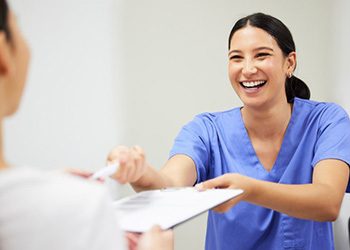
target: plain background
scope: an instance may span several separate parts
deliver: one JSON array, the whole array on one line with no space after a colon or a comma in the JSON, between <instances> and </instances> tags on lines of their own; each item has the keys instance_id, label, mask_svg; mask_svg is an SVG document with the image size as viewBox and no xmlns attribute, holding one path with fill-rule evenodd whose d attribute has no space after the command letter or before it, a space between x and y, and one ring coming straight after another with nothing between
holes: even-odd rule
<instances>
[{"instance_id":1,"label":"plain background","mask_svg":"<svg viewBox=\"0 0 350 250\"><path fill-rule=\"evenodd\" d=\"M31 165L47 169L59 169L65 167L76 167L88 170L96 170L104 165L107 153L117 144L131 145L139 144L146 150L148 161L158 168L165 162L174 139L181 127L199 113L207 111L218 111L241 105L230 85L227 75L227 39L231 28L237 19L254 12L264 12L280 19L291 29L297 47L298 65L295 74L309 85L314 100L337 102L350 112L349 84L350 32L347 26L350 20L346 12L350 7L349 1L343 0L274 1L198 0L51 0L14 0L10 2L18 17L18 21L31 47L32 59L28 82L22 105L18 113L5 122L5 152L9 161L16 165ZM206 219L205 214L175 229L176 249L203 249ZM118 187L120 196L132 193L130 187Z\"/></svg>"}]
</instances>

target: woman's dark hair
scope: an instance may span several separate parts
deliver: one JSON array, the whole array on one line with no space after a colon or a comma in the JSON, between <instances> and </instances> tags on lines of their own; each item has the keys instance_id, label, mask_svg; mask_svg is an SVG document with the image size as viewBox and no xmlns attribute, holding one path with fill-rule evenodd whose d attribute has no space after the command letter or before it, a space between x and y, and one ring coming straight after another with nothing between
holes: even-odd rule
<instances>
[{"instance_id":1,"label":"woman's dark hair","mask_svg":"<svg viewBox=\"0 0 350 250\"><path fill-rule=\"evenodd\" d=\"M233 36L236 31L249 25L253 27L259 28L265 31L273 37L282 51L285 56L288 56L292 52L296 51L294 42L290 31L281 21L274 17L261 13L256 13L242 18L236 22L230 33L229 37L229 41L228 48L230 49L231 40ZM287 100L289 103L293 103L294 97L298 97L304 99L310 99L310 91L308 87L302 80L298 78L293 75L290 79L287 77L285 85Z\"/></svg>"},{"instance_id":2,"label":"woman's dark hair","mask_svg":"<svg viewBox=\"0 0 350 250\"><path fill-rule=\"evenodd\" d=\"M11 36L10 31L8 25L8 16L9 10L8 5L6 1L7 0L0 0L0 31L4 32L8 40L10 40Z\"/></svg>"}]
</instances>

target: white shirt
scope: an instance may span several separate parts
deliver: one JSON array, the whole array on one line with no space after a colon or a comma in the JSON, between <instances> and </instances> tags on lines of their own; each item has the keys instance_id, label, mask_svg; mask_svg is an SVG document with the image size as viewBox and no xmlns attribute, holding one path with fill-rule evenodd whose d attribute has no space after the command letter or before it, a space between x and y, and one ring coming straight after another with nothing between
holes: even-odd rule
<instances>
[{"instance_id":1,"label":"white shirt","mask_svg":"<svg viewBox=\"0 0 350 250\"><path fill-rule=\"evenodd\" d=\"M114 250L125 249L124 237L122 232L118 228L114 210L108 192L102 185L84 180L77 177L61 174L50 174L37 171L27 168L14 168L0 171L0 250L100 250Z\"/></svg>"}]
</instances>

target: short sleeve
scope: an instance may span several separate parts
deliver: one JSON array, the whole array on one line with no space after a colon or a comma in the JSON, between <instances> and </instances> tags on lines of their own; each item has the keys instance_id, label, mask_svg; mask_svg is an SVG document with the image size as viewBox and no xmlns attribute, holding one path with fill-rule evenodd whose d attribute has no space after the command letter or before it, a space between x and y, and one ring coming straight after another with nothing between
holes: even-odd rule
<instances>
[{"instance_id":1,"label":"short sleeve","mask_svg":"<svg viewBox=\"0 0 350 250\"><path fill-rule=\"evenodd\" d=\"M312 162L312 166L314 166L320 161L326 159L336 159L346 162L350 167L350 122L348 114L339 106L335 104L331 104L324 112L320 121L319 132L319 136L315 146L315 152L314 157ZM348 182L347 192L350 192L350 186Z\"/></svg>"},{"instance_id":2,"label":"short sleeve","mask_svg":"<svg viewBox=\"0 0 350 250\"><path fill-rule=\"evenodd\" d=\"M210 151L209 146L209 138L207 128L202 115L198 115L190 122L183 127L175 139L174 144L170 152L170 158L175 155L180 154L186 155L191 158L194 162L196 167L197 173L197 183L201 182L207 179L208 172L209 154Z\"/></svg>"}]
</instances>

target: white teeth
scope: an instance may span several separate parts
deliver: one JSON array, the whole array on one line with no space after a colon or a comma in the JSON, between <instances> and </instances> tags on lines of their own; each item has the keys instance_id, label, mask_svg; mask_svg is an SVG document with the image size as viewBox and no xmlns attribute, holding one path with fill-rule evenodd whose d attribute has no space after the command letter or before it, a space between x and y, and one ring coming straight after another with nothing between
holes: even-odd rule
<instances>
[{"instance_id":1,"label":"white teeth","mask_svg":"<svg viewBox=\"0 0 350 250\"><path fill-rule=\"evenodd\" d=\"M264 81L253 81L249 82L241 82L241 83L244 87L248 87L250 88L258 86L266 82Z\"/></svg>"}]
</instances>

